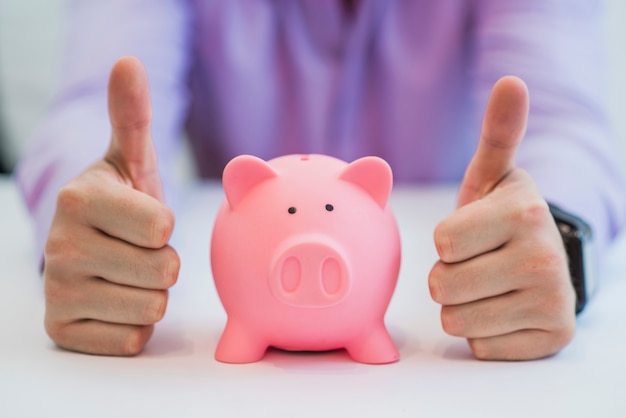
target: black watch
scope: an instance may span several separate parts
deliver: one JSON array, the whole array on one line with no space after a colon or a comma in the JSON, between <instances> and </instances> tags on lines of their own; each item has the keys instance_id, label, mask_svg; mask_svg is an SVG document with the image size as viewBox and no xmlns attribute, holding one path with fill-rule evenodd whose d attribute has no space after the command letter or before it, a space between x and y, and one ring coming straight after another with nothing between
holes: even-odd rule
<instances>
[{"instance_id":1,"label":"black watch","mask_svg":"<svg viewBox=\"0 0 626 418\"><path fill-rule=\"evenodd\" d=\"M567 212L554 205L549 204L549 208L561 234L568 257L571 280L575 290L576 296L576 314L580 313L584 308L595 289L596 282L595 277L595 266L593 262L592 233L591 227L584 221L578 217Z\"/></svg>"}]
</instances>

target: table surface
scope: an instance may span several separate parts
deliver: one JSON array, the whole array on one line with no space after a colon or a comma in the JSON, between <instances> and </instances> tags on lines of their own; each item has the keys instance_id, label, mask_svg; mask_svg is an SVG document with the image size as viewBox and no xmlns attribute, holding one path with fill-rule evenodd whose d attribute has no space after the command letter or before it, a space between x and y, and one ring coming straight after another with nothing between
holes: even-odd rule
<instances>
[{"instance_id":1,"label":"table surface","mask_svg":"<svg viewBox=\"0 0 626 418\"><path fill-rule=\"evenodd\" d=\"M212 356L226 319L212 282L208 254L212 223L223 194L218 183L201 183L190 186L177 211L177 225L172 241L182 260L178 284L171 290L168 310L142 354L129 358L92 356L68 352L56 348L43 331L44 302L41 279L36 267L31 225L11 178L0 177L0 261L3 273L0 282L0 408L1 417L64 416L70 417L157 416L179 417L192 416L244 417L391 416L538 417L626 417L626 241L623 236L611 251L601 273L601 287L597 296L578 319L577 335L571 344L552 358L528 362L487 362L474 360L464 339L447 336L440 327L439 306L429 298L427 275L437 256L431 238L435 224L453 209L455 187L395 187L391 200L401 231L403 258L398 285L386 315L386 324L402 355L396 364L372 366L354 363L343 350L323 353L290 353L271 349L260 363L231 365L216 362Z\"/></svg>"}]
</instances>

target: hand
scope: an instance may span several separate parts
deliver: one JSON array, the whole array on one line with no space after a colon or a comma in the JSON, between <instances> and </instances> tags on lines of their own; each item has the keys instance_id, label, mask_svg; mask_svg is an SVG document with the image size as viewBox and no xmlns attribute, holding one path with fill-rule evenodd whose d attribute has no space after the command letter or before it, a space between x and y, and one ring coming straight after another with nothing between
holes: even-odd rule
<instances>
[{"instance_id":1,"label":"hand","mask_svg":"<svg viewBox=\"0 0 626 418\"><path fill-rule=\"evenodd\" d=\"M95 354L116 355L134 355L141 351L153 332L153 325L164 316L168 298L168 289L176 282L180 264L178 254L167 244L174 227L174 215L162 202L162 192L155 151L150 134L151 110L147 78L141 62L129 57L118 60L112 70L109 83L109 112L112 129L112 138L107 154L59 191L56 211L45 248L44 280L46 305L45 324L47 333L59 346L71 350Z\"/></svg>"},{"instance_id":2,"label":"hand","mask_svg":"<svg viewBox=\"0 0 626 418\"><path fill-rule=\"evenodd\" d=\"M475 358L495 360L520 360L540 358L554 354L570 342L575 332L575 294L570 278L566 254L560 235L546 203L530 176L513 164L516 150L525 132L528 113L528 93L525 84L516 77L504 77L495 84L487 107L478 148L468 167L460 188L457 210L438 225L433 236L440 259L434 266L429 276L429 287L432 298L442 305L441 318L443 329L450 335L466 337Z\"/></svg>"}]
</instances>

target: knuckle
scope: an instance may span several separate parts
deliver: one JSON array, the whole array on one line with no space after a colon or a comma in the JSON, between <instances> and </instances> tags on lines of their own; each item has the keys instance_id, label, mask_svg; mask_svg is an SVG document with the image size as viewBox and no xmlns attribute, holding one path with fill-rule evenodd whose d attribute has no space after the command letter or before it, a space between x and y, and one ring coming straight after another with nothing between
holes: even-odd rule
<instances>
[{"instance_id":1,"label":"knuckle","mask_svg":"<svg viewBox=\"0 0 626 418\"><path fill-rule=\"evenodd\" d=\"M168 291L151 291L152 294L145 305L142 314L142 323L149 325L153 324L159 321L164 317L166 310L168 299Z\"/></svg>"},{"instance_id":2,"label":"knuckle","mask_svg":"<svg viewBox=\"0 0 626 418\"><path fill-rule=\"evenodd\" d=\"M152 335L153 329L153 325L143 326L118 326L113 333L107 332L93 335L88 339L85 338L85 328L75 326L78 322L70 323L66 323L54 320L46 315L44 323L46 332L50 339L58 346L67 350L100 355L129 356L133 356L140 353Z\"/></svg>"},{"instance_id":3,"label":"knuckle","mask_svg":"<svg viewBox=\"0 0 626 418\"><path fill-rule=\"evenodd\" d=\"M44 327L47 334L52 341L56 344L60 346L67 346L67 334L68 333L64 332L65 328L62 323L54 320L50 314L46 311L44 322Z\"/></svg>"},{"instance_id":4,"label":"knuckle","mask_svg":"<svg viewBox=\"0 0 626 418\"><path fill-rule=\"evenodd\" d=\"M542 302L542 311L548 323L546 328L558 334L563 333L573 335L575 328L575 293L573 287L566 283L565 286L561 286L553 290Z\"/></svg>"},{"instance_id":5,"label":"knuckle","mask_svg":"<svg viewBox=\"0 0 626 418\"><path fill-rule=\"evenodd\" d=\"M442 261L446 262L450 262L454 259L454 255L455 249L454 241L445 222L440 222L436 227L434 233L434 239L437 252Z\"/></svg>"},{"instance_id":6,"label":"knuckle","mask_svg":"<svg viewBox=\"0 0 626 418\"><path fill-rule=\"evenodd\" d=\"M557 332L555 332L553 346L553 354L559 351L567 345L573 340L576 331L575 320L567 321L561 326Z\"/></svg>"},{"instance_id":7,"label":"knuckle","mask_svg":"<svg viewBox=\"0 0 626 418\"><path fill-rule=\"evenodd\" d=\"M134 356L138 354L142 351L150 337L152 333L152 326L141 326L131 328L126 335L121 345L119 354L126 356Z\"/></svg>"},{"instance_id":8,"label":"knuckle","mask_svg":"<svg viewBox=\"0 0 626 418\"><path fill-rule=\"evenodd\" d=\"M568 290L573 294L573 289L571 285L567 256L564 249L556 245L546 242L542 243L534 240L531 244L532 257L531 255L524 264L525 272L525 276L531 279L534 286L542 289L542 297L552 299L556 297L561 298L565 297L567 293L563 290Z\"/></svg>"},{"instance_id":9,"label":"knuckle","mask_svg":"<svg viewBox=\"0 0 626 418\"><path fill-rule=\"evenodd\" d=\"M85 303L84 300L84 292L79 291L76 287L75 281L78 280L73 276L57 276L49 272L48 267L44 271L44 295L46 310L46 316L50 318L67 318L72 309Z\"/></svg>"},{"instance_id":10,"label":"knuckle","mask_svg":"<svg viewBox=\"0 0 626 418\"><path fill-rule=\"evenodd\" d=\"M525 225L526 227L533 228L541 227L545 226L547 222L552 220L552 219L547 202L537 195L535 197L521 200L516 221L518 221L520 225Z\"/></svg>"},{"instance_id":11,"label":"knuckle","mask_svg":"<svg viewBox=\"0 0 626 418\"><path fill-rule=\"evenodd\" d=\"M443 263L437 262L433 267L428 277L428 283L430 294L433 300L438 303L443 303L446 299L446 291L444 281L443 279L442 281L443 273L441 270L443 269Z\"/></svg>"},{"instance_id":12,"label":"knuckle","mask_svg":"<svg viewBox=\"0 0 626 418\"><path fill-rule=\"evenodd\" d=\"M149 240L155 248L162 248L167 244L173 232L175 221L172 211L163 205L163 208L151 221Z\"/></svg>"},{"instance_id":13,"label":"knuckle","mask_svg":"<svg viewBox=\"0 0 626 418\"><path fill-rule=\"evenodd\" d=\"M168 254L164 278L164 287L169 288L173 286L177 282L181 264L180 258L176 251L172 247L167 247L167 249L170 254Z\"/></svg>"},{"instance_id":14,"label":"knuckle","mask_svg":"<svg viewBox=\"0 0 626 418\"><path fill-rule=\"evenodd\" d=\"M176 251L171 246L167 245L159 250L150 250L149 260L146 264L151 266L147 287L151 289L158 289L163 290L168 289L175 285L178 279L181 263L180 258ZM137 267L137 275L147 274L139 271L140 267Z\"/></svg>"},{"instance_id":15,"label":"knuckle","mask_svg":"<svg viewBox=\"0 0 626 418\"><path fill-rule=\"evenodd\" d=\"M86 209L88 205L88 198L83 189L75 185L76 184L71 182L61 188L57 195L57 207L59 211L70 214L70 215L83 213Z\"/></svg>"},{"instance_id":16,"label":"knuckle","mask_svg":"<svg viewBox=\"0 0 626 418\"><path fill-rule=\"evenodd\" d=\"M485 191L491 187L491 184L485 184L485 181L481 181L482 179L476 177L476 175L470 177L466 174L464 178L462 183L462 187L463 193L466 198L466 202L474 201L481 198L485 195Z\"/></svg>"},{"instance_id":17,"label":"knuckle","mask_svg":"<svg viewBox=\"0 0 626 418\"><path fill-rule=\"evenodd\" d=\"M46 304L46 316L50 315L51 311L55 307L64 305L67 297L67 293L64 288L64 287L60 285L56 279L48 273L47 266L44 272L44 293Z\"/></svg>"},{"instance_id":18,"label":"knuckle","mask_svg":"<svg viewBox=\"0 0 626 418\"><path fill-rule=\"evenodd\" d=\"M517 146L516 142L512 142L510 139L510 135L505 131L494 130L494 132L488 131L483 133L482 140L487 146L499 150L511 150Z\"/></svg>"},{"instance_id":19,"label":"knuckle","mask_svg":"<svg viewBox=\"0 0 626 418\"><path fill-rule=\"evenodd\" d=\"M538 262L540 266L543 266L545 272L556 278L565 278L569 279L569 270L566 255L564 249L552 248L546 248L540 256Z\"/></svg>"},{"instance_id":20,"label":"knuckle","mask_svg":"<svg viewBox=\"0 0 626 418\"><path fill-rule=\"evenodd\" d=\"M468 343L473 354L476 359L481 360L492 360L500 358L494 354L490 343L485 339L475 338L477 339L468 339Z\"/></svg>"},{"instance_id":21,"label":"knuckle","mask_svg":"<svg viewBox=\"0 0 626 418\"><path fill-rule=\"evenodd\" d=\"M45 244L44 251L44 271L47 271L49 276L54 277L58 276L70 269L79 265L83 257L81 250L75 243L70 234L66 233L58 233L54 230L49 236Z\"/></svg>"},{"instance_id":22,"label":"knuckle","mask_svg":"<svg viewBox=\"0 0 626 418\"><path fill-rule=\"evenodd\" d=\"M453 307L447 306L443 306L441 312L441 321L443 330L448 334L454 336L464 336L465 326L465 320L462 315L459 314L458 310Z\"/></svg>"},{"instance_id":23,"label":"knuckle","mask_svg":"<svg viewBox=\"0 0 626 418\"><path fill-rule=\"evenodd\" d=\"M56 321L47 316L44 323L46 332L50 339L59 347L66 350L80 352L97 353L95 354L106 353L108 352L102 348L103 344L98 341L92 341L92 347L86 346L81 342L82 338L78 335L72 323Z\"/></svg>"},{"instance_id":24,"label":"knuckle","mask_svg":"<svg viewBox=\"0 0 626 418\"><path fill-rule=\"evenodd\" d=\"M120 118L113 118L111 124L115 129L119 131L118 133L131 134L138 131L142 131L150 126L151 119L148 117L140 117L132 118L128 116Z\"/></svg>"},{"instance_id":25,"label":"knuckle","mask_svg":"<svg viewBox=\"0 0 626 418\"><path fill-rule=\"evenodd\" d=\"M66 255L67 253L66 249L71 251L70 243L63 234L56 234L53 229L47 239L44 248L44 259L45 263L44 266L46 270L52 269L57 263L57 255Z\"/></svg>"},{"instance_id":26,"label":"knuckle","mask_svg":"<svg viewBox=\"0 0 626 418\"><path fill-rule=\"evenodd\" d=\"M536 249L537 252L530 262L527 263L528 272L528 276L534 278L536 283L540 283L540 286L548 290L561 287L566 281L569 285L569 274L565 255L553 249L543 246L537 246Z\"/></svg>"}]
</instances>

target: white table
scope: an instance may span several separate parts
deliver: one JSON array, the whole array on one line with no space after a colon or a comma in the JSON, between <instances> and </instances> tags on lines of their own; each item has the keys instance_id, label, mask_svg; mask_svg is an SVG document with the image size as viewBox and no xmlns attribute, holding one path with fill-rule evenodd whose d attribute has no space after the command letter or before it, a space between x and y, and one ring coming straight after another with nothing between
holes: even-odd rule
<instances>
[{"instance_id":1,"label":"white table","mask_svg":"<svg viewBox=\"0 0 626 418\"><path fill-rule=\"evenodd\" d=\"M61 351L47 338L42 323L44 307L41 280L37 270L29 220L12 182L7 178L0 178L0 268L0 417L40 416L95 417L153 416L246 417L388 416L537 417L625 417L626 409L626 236L613 250L601 277L603 284L597 297L579 318L576 339L553 358L529 362L484 362L473 359L465 341L445 334L440 327L438 306L428 296L427 275L436 258L431 236L435 224L453 208L454 188L395 188L391 200L400 224L403 247L403 262L397 289L386 316L386 323L401 352L400 362L391 365L373 366L354 363L343 351L315 354L302 354L270 351L261 362L245 365L220 364L212 356L226 318L212 283L208 257L210 232L216 209L223 196L218 183L193 186L177 214L177 230L172 242L183 260L178 283L171 291L168 311L142 355L131 358L98 357Z\"/></svg>"}]
</instances>

